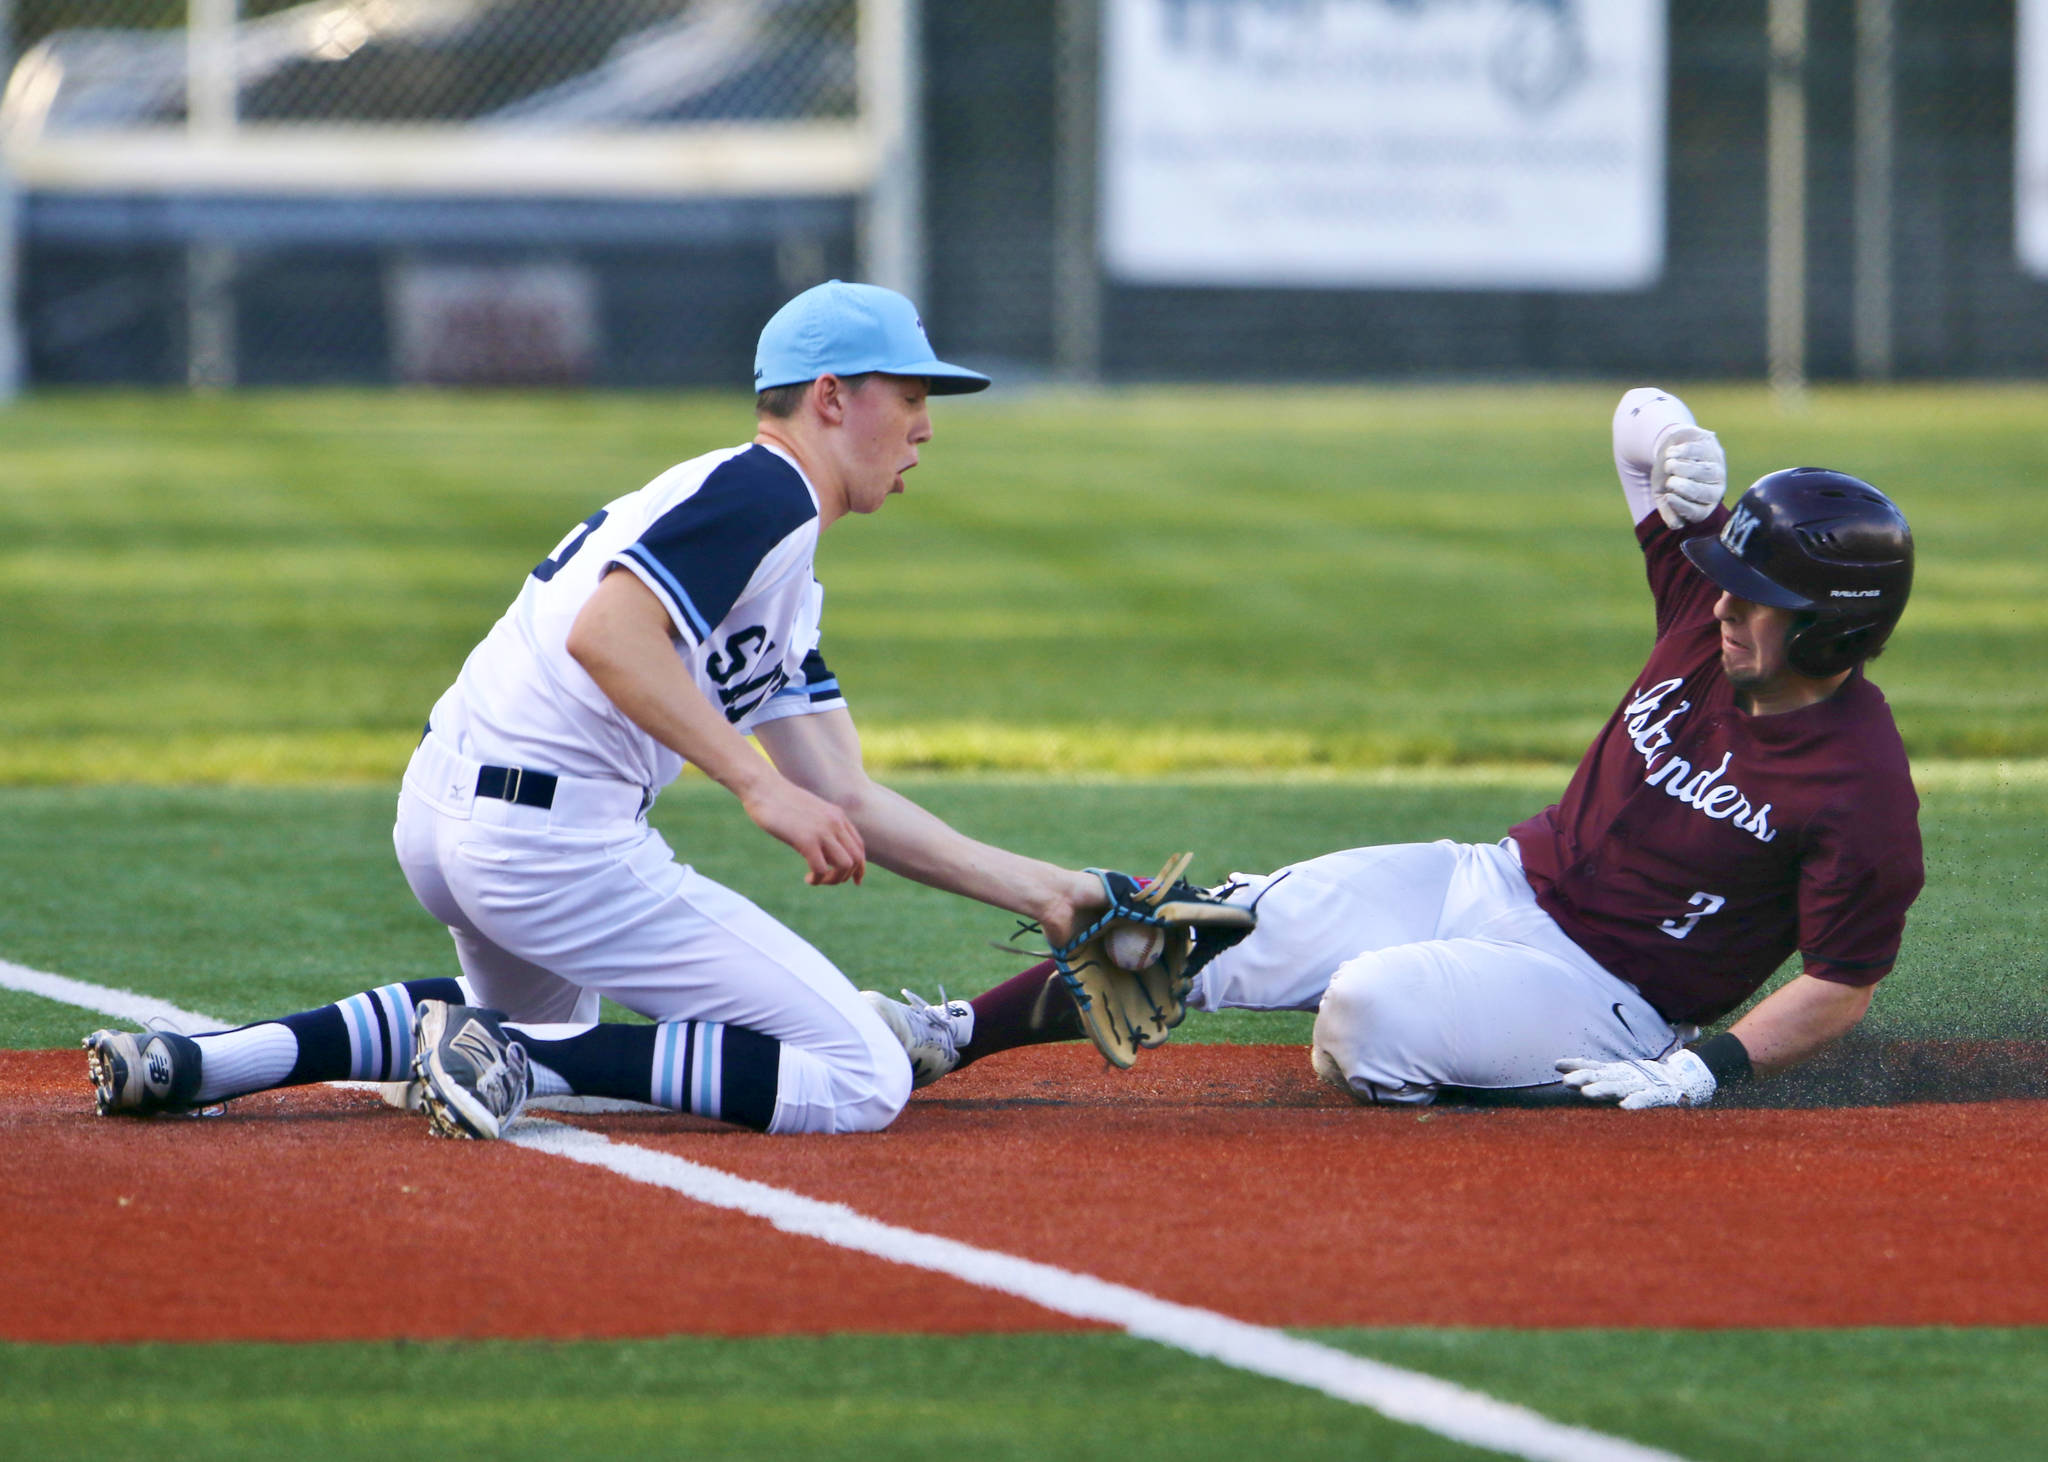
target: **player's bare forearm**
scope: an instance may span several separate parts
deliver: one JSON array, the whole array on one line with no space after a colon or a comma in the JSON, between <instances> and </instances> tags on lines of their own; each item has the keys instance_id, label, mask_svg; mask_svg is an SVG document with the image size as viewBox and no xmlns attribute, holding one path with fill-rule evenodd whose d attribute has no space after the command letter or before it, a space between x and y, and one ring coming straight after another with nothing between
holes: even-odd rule
<instances>
[{"instance_id":1,"label":"player's bare forearm","mask_svg":"<svg viewBox=\"0 0 2048 1462\"><path fill-rule=\"evenodd\" d=\"M812 883L834 883L862 878L866 852L854 824L838 808L789 781L753 750L696 685L675 652L667 613L653 595L629 572L609 573L577 616L567 640L567 650L624 716L734 794L756 824L804 856Z\"/></svg>"},{"instance_id":2,"label":"player's bare forearm","mask_svg":"<svg viewBox=\"0 0 2048 1462\"><path fill-rule=\"evenodd\" d=\"M855 805L847 809L866 839L873 860L894 873L1037 920L1055 942L1064 940L1085 922L1085 916L1106 906L1098 879L970 838L894 790L871 781Z\"/></svg>"},{"instance_id":3,"label":"player's bare forearm","mask_svg":"<svg viewBox=\"0 0 2048 1462\"><path fill-rule=\"evenodd\" d=\"M630 573L616 571L606 576L573 623L567 642L568 651L619 710L639 727L737 795L743 796L764 778L775 775L699 691L675 652L668 617L658 600Z\"/></svg>"},{"instance_id":4,"label":"player's bare forearm","mask_svg":"<svg viewBox=\"0 0 2048 1462\"><path fill-rule=\"evenodd\" d=\"M1757 1075L1768 1075L1794 1066L1844 1035L1861 1021L1871 1002L1875 986L1850 986L1803 973L1759 1003L1731 1027L1729 1032L1742 1042Z\"/></svg>"},{"instance_id":5,"label":"player's bare forearm","mask_svg":"<svg viewBox=\"0 0 2048 1462\"><path fill-rule=\"evenodd\" d=\"M780 770L800 785L842 807L860 831L871 860L901 876L1037 920L1054 940L1065 939L1087 916L1105 906L1099 882L1091 876L974 840L901 794L870 779L862 764L859 741L850 716L841 710L765 723L755 733Z\"/></svg>"}]
</instances>

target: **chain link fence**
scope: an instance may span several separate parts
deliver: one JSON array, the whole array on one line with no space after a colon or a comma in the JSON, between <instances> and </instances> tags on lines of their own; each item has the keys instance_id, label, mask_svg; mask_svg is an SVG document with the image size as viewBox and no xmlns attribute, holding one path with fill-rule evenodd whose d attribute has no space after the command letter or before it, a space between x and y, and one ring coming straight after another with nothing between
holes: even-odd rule
<instances>
[{"instance_id":1,"label":"chain link fence","mask_svg":"<svg viewBox=\"0 0 2048 1462\"><path fill-rule=\"evenodd\" d=\"M212 8L182 0L21 0L14 6L16 69L7 92L6 125L15 134L72 135L117 128L179 126L193 119L187 98L220 86L236 121L260 124L442 124L649 127L708 121L852 119L857 110L856 0L314 0L310 3L252 0Z\"/></svg>"},{"instance_id":2,"label":"chain link fence","mask_svg":"<svg viewBox=\"0 0 2048 1462\"><path fill-rule=\"evenodd\" d=\"M863 38L900 7L859 0L369 0L16 0L0 136L23 192L21 318L31 380L184 382L212 385L388 380L463 384L745 381L731 341L792 288L853 267L856 200L871 194L877 163L877 99L865 95Z\"/></svg>"},{"instance_id":3,"label":"chain link fence","mask_svg":"<svg viewBox=\"0 0 2048 1462\"><path fill-rule=\"evenodd\" d=\"M1772 42L1789 0L1671 0L1666 15L1661 247L1652 278L1623 287L1270 284L1137 279L1102 265L1104 26L1120 4L1151 5L1180 26L1237 27L1492 12L1525 87L1571 65L1602 0L893 0L134 0L13 0L13 66L0 107L0 137L20 183L21 325L31 382L283 383L396 381L741 384L757 324L786 294L826 276L879 277L912 289L948 352L1016 378L1314 379L1473 375L1764 376L1789 350L1814 378L2041 374L2048 361L2048 284L2019 267L2014 248L2014 6L2011 0L1802 0L1797 52ZM900 66L876 70L874 36L885 14L905 28ZM1770 119L1796 94L1799 174L1786 184L1785 128ZM876 249L876 218L904 221L894 254ZM898 147L875 141L884 114L904 124ZM1773 270L1797 290L1772 313Z\"/></svg>"}]
</instances>

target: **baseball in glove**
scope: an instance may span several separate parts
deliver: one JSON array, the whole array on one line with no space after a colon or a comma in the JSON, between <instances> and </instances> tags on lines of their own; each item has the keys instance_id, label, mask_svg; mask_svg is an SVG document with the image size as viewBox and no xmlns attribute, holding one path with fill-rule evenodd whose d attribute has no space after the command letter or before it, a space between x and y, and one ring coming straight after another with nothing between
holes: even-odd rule
<instances>
[{"instance_id":1,"label":"baseball in glove","mask_svg":"<svg viewBox=\"0 0 2048 1462\"><path fill-rule=\"evenodd\" d=\"M1099 879L1111 905L1106 912L1051 951L1060 977L1073 997L1087 1035L1110 1063L1122 1069L1134 1065L1139 1049L1159 1046L1185 1017L1187 995L1195 972L1189 961L1199 942L1204 959L1241 940L1257 923L1253 909L1235 906L1183 879L1192 855L1184 852L1169 860L1156 878L1146 881L1116 870L1088 869ZM1120 931L1135 929L1156 933L1154 939L1116 940L1120 953L1133 945L1158 951L1142 969L1127 970L1112 956L1111 945Z\"/></svg>"}]
</instances>

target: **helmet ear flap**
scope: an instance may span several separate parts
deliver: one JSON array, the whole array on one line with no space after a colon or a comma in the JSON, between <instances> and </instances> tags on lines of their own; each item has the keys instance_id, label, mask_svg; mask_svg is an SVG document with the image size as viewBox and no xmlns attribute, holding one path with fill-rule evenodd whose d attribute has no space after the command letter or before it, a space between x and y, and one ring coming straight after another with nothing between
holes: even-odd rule
<instances>
[{"instance_id":1,"label":"helmet ear flap","mask_svg":"<svg viewBox=\"0 0 2048 1462\"><path fill-rule=\"evenodd\" d=\"M1787 631L1785 645L1787 664L1796 672L1813 678L1824 678L1835 672L1830 666L1836 657L1832 652L1834 638L1821 629L1821 616L1807 611L1796 615Z\"/></svg>"},{"instance_id":2,"label":"helmet ear flap","mask_svg":"<svg viewBox=\"0 0 2048 1462\"><path fill-rule=\"evenodd\" d=\"M1786 645L1787 661L1792 669L1809 677L1824 679L1850 669L1863 660L1874 656L1881 648L1890 626L1868 621L1851 625L1812 614L1800 614L1788 632Z\"/></svg>"}]
</instances>

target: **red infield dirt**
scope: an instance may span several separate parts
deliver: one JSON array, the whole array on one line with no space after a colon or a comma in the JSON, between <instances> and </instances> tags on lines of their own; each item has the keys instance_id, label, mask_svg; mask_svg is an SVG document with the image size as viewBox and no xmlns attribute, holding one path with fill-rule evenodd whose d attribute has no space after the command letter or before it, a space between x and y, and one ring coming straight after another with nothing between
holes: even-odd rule
<instances>
[{"instance_id":1,"label":"red infield dirt","mask_svg":"<svg viewBox=\"0 0 2048 1462\"><path fill-rule=\"evenodd\" d=\"M1357 1109L1312 1081L1300 1048L1191 1046L1152 1051L1128 1074L1075 1047L1003 1054L921 1093L890 1132L853 1138L765 1138L663 1114L575 1117L576 1124L919 1229L1130 1284L1155 1294L1268 1324L1726 1327L2048 1323L2048 1252L2036 1230L2048 1200L2048 1102L2021 1100L1867 1108L1653 1112ZM366 1093L319 1088L240 1100L217 1119L96 1119L79 1052L0 1052L0 1154L8 1244L0 1256L0 1338L34 1342L616 1336L1076 1328L1075 1322L1026 1303L831 1247L604 1172L508 1145L440 1142Z\"/></svg>"}]
</instances>

